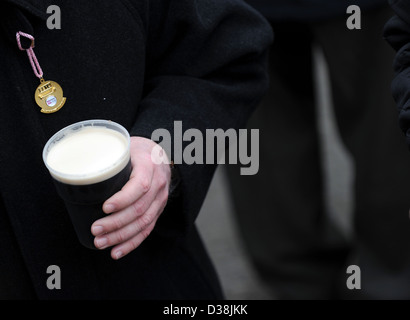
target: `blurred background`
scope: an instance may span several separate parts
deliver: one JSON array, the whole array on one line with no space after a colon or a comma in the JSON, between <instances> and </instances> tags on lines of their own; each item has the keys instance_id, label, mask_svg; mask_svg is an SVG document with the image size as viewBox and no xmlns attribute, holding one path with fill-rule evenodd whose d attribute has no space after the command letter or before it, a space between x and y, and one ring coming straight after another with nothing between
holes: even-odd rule
<instances>
[{"instance_id":1,"label":"blurred background","mask_svg":"<svg viewBox=\"0 0 410 320\"><path fill-rule=\"evenodd\" d=\"M275 293L257 275L250 260L238 226L232 202L232 195L228 184L225 165L220 165L217 171L198 219L197 224L214 262L224 288L227 299L252 300L266 300L275 299ZM315 80L317 84L318 108L317 112L323 148L322 157L325 165L326 189L326 203L327 211L333 221L347 237L352 236L352 193L353 173L354 169L351 157L342 144L335 123L329 83L327 66L322 52L316 47L313 52Z\"/></svg>"},{"instance_id":2,"label":"blurred background","mask_svg":"<svg viewBox=\"0 0 410 320\"><path fill-rule=\"evenodd\" d=\"M299 300L308 299L365 299L369 300L410 299L410 233L409 208L410 154L399 126L392 90L394 51L382 35L399 38L403 22L397 17L391 20L394 13L386 0L325 1L321 0L246 0L267 17L273 28L275 37L268 56L269 89L248 123L248 129L260 129L259 171L256 175L239 176L239 166L227 165L219 167L197 222L204 240L213 259L227 298L248 300L257 299ZM353 264L360 269L354 290L346 284L351 275L346 272ZM396 78L393 87L405 91L407 75ZM406 10L405 1L389 2L397 10ZM403 41L407 45L408 33ZM387 23L389 32L385 33Z\"/></svg>"}]
</instances>

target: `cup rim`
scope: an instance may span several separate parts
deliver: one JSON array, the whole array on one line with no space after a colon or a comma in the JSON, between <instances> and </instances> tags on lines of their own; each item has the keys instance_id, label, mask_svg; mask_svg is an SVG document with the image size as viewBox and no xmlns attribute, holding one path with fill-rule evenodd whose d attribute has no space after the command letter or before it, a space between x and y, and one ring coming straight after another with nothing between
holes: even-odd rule
<instances>
[{"instance_id":1,"label":"cup rim","mask_svg":"<svg viewBox=\"0 0 410 320\"><path fill-rule=\"evenodd\" d=\"M48 140L43 149L42 155L43 161L53 178L63 183L79 185L97 183L106 180L121 171L128 163L130 155L130 133L120 124L111 120L97 119L91 119L82 121L76 122L61 129L51 136ZM116 162L106 168L91 173L83 174L69 174L53 169L47 162L47 158L51 145L55 143L56 139L60 140L64 138L67 132L72 132L75 130L79 130L84 127L92 127L94 126L104 127L118 131L126 138L126 149ZM124 161L124 165L120 167L117 171L110 175L106 175L110 170L110 169ZM125 161L126 157L128 161Z\"/></svg>"}]
</instances>

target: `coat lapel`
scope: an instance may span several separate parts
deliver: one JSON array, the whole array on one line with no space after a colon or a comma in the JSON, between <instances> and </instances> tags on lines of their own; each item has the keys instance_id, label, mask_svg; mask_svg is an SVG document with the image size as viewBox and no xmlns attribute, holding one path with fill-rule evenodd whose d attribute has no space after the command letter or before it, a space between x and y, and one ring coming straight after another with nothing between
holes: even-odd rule
<instances>
[{"instance_id":1,"label":"coat lapel","mask_svg":"<svg viewBox=\"0 0 410 320\"><path fill-rule=\"evenodd\" d=\"M33 104L33 92L31 88L37 79L32 73L27 74L27 57L25 53L18 50L15 43L0 46L0 71L0 95L5 104L0 106L3 112L0 118L0 168L0 192L16 238L39 299L54 299L99 297L97 279L90 268L93 253L79 245L62 202L57 195L51 179L42 161L42 149L47 139L38 116L38 110ZM15 5L31 20L31 14L44 19L42 1L6 0L11 4ZM47 286L47 268L54 264L61 268L62 279L70 279L68 283L62 283L62 290L50 290ZM19 28L12 24L10 28ZM56 247L55 243L64 244ZM18 30L11 30L14 34Z\"/></svg>"},{"instance_id":2,"label":"coat lapel","mask_svg":"<svg viewBox=\"0 0 410 320\"><path fill-rule=\"evenodd\" d=\"M47 1L41 0L31 0L33 1L25 0L4 0L7 2L14 5L19 8L43 20L46 20L48 16L47 13L47 7L51 4L47 4Z\"/></svg>"}]
</instances>

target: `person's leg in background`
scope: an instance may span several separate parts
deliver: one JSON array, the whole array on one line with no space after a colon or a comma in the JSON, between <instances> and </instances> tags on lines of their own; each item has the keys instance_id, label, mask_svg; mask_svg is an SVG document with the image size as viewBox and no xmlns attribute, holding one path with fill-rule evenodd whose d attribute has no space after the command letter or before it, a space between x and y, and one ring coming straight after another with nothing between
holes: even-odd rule
<instances>
[{"instance_id":1,"label":"person's leg in background","mask_svg":"<svg viewBox=\"0 0 410 320\"><path fill-rule=\"evenodd\" d=\"M389 8L362 13L362 30L348 30L343 19L335 20L315 26L315 36L323 49L331 80L334 109L341 136L353 157L355 165L355 233L356 239L355 258L350 262L359 266L361 270L361 289L356 292L349 291L343 282L341 288L346 297L352 297L356 294L363 298L376 299L410 299L410 222L408 216L410 201L410 155L398 126L397 115L390 90L392 71L393 52L382 37L383 26L392 14Z\"/></svg>"},{"instance_id":2,"label":"person's leg in background","mask_svg":"<svg viewBox=\"0 0 410 320\"><path fill-rule=\"evenodd\" d=\"M269 57L270 88L263 102L255 112L249 123L248 128L260 129L260 171L254 176L239 176L239 168L231 165L227 167L235 213L244 243L257 270L263 279L272 289L279 299L323 299L332 298L335 291L337 275L345 264L349 249L337 234L337 230L331 230L324 211L323 180L312 72L312 35L307 24L274 25L275 39ZM327 234L334 234L333 241L327 238Z\"/></svg>"}]
</instances>

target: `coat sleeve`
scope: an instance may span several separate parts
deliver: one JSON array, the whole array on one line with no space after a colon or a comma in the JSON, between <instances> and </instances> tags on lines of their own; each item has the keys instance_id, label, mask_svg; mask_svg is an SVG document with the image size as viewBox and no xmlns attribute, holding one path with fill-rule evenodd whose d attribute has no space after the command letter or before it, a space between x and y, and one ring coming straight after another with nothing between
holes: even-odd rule
<instances>
[{"instance_id":1,"label":"coat sleeve","mask_svg":"<svg viewBox=\"0 0 410 320\"><path fill-rule=\"evenodd\" d=\"M139 106L139 115L130 134L150 138L153 131L160 128L168 130L174 138L174 121L181 121L183 130L194 128L201 131L204 138L206 129L236 129L245 127L247 119L267 89L268 81L266 66L266 52L272 40L272 29L263 17L240 0L149 0L146 41L146 79L144 96ZM176 164L181 178L180 197L168 204L157 225L156 229L164 233L184 232L194 222L201 207L216 168L216 164L190 164ZM185 141L183 147L190 143ZM172 152L170 158L175 156Z\"/></svg>"},{"instance_id":2,"label":"coat sleeve","mask_svg":"<svg viewBox=\"0 0 410 320\"><path fill-rule=\"evenodd\" d=\"M390 0L389 2L396 13L386 24L384 30L384 37L386 40L392 47L397 52L393 63L394 71L394 76L391 87L392 93L396 103L398 110L399 125L406 137L406 141L410 149L410 5L406 2L398 0Z\"/></svg>"}]
</instances>

